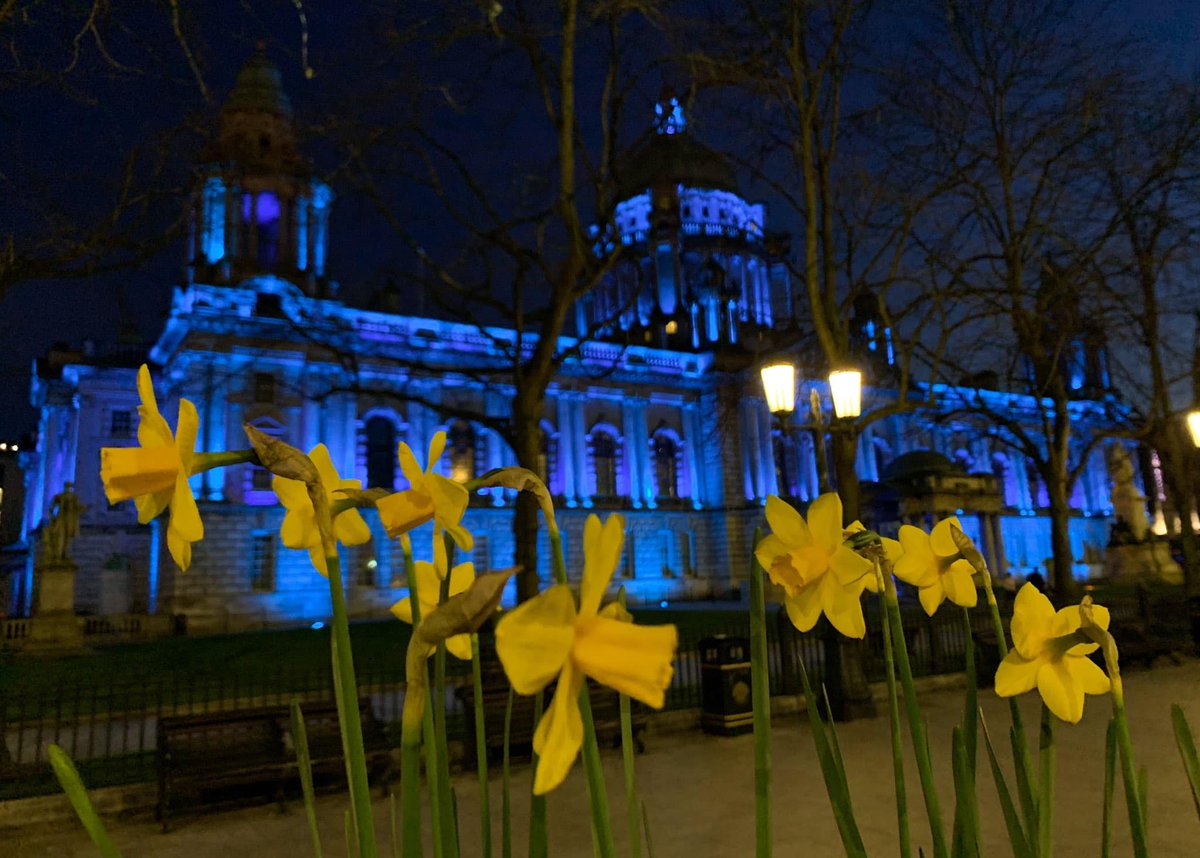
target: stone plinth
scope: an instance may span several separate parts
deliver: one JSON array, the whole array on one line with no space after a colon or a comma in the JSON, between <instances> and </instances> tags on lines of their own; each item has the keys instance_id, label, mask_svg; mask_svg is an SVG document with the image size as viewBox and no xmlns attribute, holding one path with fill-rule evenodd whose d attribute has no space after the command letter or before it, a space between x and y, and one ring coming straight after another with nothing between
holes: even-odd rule
<instances>
[{"instance_id":1,"label":"stone plinth","mask_svg":"<svg viewBox=\"0 0 1200 858\"><path fill-rule=\"evenodd\" d=\"M1181 585L1183 581L1183 571L1170 555L1169 547L1166 542L1153 540L1140 543L1109 546L1106 550L1104 568L1106 578L1113 580L1135 582L1161 582Z\"/></svg>"},{"instance_id":2,"label":"stone plinth","mask_svg":"<svg viewBox=\"0 0 1200 858\"><path fill-rule=\"evenodd\" d=\"M37 597L34 608L34 617L49 614L67 614L75 616L75 584L77 565L68 560L47 564L36 564L34 574Z\"/></svg>"}]
</instances>

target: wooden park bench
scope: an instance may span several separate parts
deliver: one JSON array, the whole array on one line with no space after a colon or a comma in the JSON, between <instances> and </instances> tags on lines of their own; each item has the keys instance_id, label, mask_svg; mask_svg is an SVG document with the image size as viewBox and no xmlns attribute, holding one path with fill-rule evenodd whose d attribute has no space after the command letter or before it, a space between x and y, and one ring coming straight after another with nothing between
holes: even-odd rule
<instances>
[{"instance_id":1,"label":"wooden park bench","mask_svg":"<svg viewBox=\"0 0 1200 858\"><path fill-rule=\"evenodd\" d=\"M589 681L590 696L598 743L602 746L619 747L621 740L619 695L610 689ZM509 689L507 684L492 682L483 687L485 739L489 760L496 759L502 755L504 743L504 725ZM534 696L514 695L510 734L510 758L530 758L534 729ZM454 691L462 705L466 724L466 739L463 762L468 769L477 767L474 703L474 688L468 685ZM638 701L631 701L631 717L635 746L638 753L645 752L644 734L648 723L648 709ZM554 690L553 684L544 691L544 705L549 706Z\"/></svg>"},{"instance_id":2,"label":"wooden park bench","mask_svg":"<svg viewBox=\"0 0 1200 858\"><path fill-rule=\"evenodd\" d=\"M157 762L159 786L157 816L166 832L172 813L188 799L192 805L216 804L251 795L272 795L281 804L289 789L294 791L299 781L288 707L274 706L161 718L157 734ZM345 783L344 762L336 706L333 702L302 705L314 782L317 786ZM390 759L389 745L381 723L375 717L368 699L359 702L364 744L371 775L386 773Z\"/></svg>"}]
</instances>

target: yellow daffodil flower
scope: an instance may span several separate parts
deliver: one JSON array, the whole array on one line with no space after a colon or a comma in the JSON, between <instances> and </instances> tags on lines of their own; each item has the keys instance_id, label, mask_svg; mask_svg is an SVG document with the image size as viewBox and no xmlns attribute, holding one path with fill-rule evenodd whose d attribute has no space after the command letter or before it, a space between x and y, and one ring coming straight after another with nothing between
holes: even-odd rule
<instances>
[{"instance_id":1,"label":"yellow daffodil flower","mask_svg":"<svg viewBox=\"0 0 1200 858\"><path fill-rule=\"evenodd\" d=\"M893 567L897 578L918 588L920 603L931 617L946 598L962 607L971 608L977 604L978 594L973 579L974 567L963 557L953 539L951 527L962 528L958 518L952 516L937 523L929 534L912 525L901 525L898 534L903 553Z\"/></svg>"},{"instance_id":2,"label":"yellow daffodil flower","mask_svg":"<svg viewBox=\"0 0 1200 858\"><path fill-rule=\"evenodd\" d=\"M842 524L843 506L838 494L829 493L819 496L809 507L807 521L791 506L775 496L767 497L766 516L772 532L761 540L756 549L756 557L773 582L783 588L785 609L797 629L805 633L813 628L823 612L836 629L848 637L861 638L865 636L866 628L860 598L864 589L876 590L872 563L845 545L845 534ZM855 521L846 531L856 532L864 528Z\"/></svg>"},{"instance_id":3,"label":"yellow daffodil flower","mask_svg":"<svg viewBox=\"0 0 1200 858\"><path fill-rule=\"evenodd\" d=\"M1008 697L1028 692L1036 687L1049 710L1063 721L1078 723L1083 714L1085 694L1098 695L1109 693L1111 683L1104 671L1086 656L1098 649L1098 644L1082 641L1074 634L1081 626L1080 608L1076 605L1055 611L1049 599L1027 582L1016 596L1011 627L1014 649L1005 657L996 673L995 688L998 695ZM1098 605L1092 607L1094 623L1107 631L1110 619L1108 610Z\"/></svg>"},{"instance_id":4,"label":"yellow daffodil flower","mask_svg":"<svg viewBox=\"0 0 1200 858\"><path fill-rule=\"evenodd\" d=\"M446 442L446 432L437 432L431 440L427 468L423 471L410 447L404 442L400 442L398 452L401 469L410 485L409 489L391 494L379 500L376 505L382 522L389 536L393 538L431 520L452 537L461 550L470 551L473 547L473 536L460 523L468 505L469 495L464 486L433 471L443 453Z\"/></svg>"},{"instance_id":5,"label":"yellow daffodil flower","mask_svg":"<svg viewBox=\"0 0 1200 858\"><path fill-rule=\"evenodd\" d=\"M415 561L414 568L421 617L428 617L439 605L444 566L424 561ZM475 570L472 562L455 565L451 570L448 596L454 596L466 591L475 580ZM466 634L449 636L444 643L448 651L460 660L468 661L472 658L470 636ZM412 596L409 596L395 603L391 608L392 614L404 622L413 624ZM440 562L445 563L444 551Z\"/></svg>"},{"instance_id":6,"label":"yellow daffodil flower","mask_svg":"<svg viewBox=\"0 0 1200 858\"><path fill-rule=\"evenodd\" d=\"M324 576L328 576L327 562L311 499L304 483L275 475L272 481L272 488L287 511L281 527L281 540L286 547L296 549L307 549L313 566ZM352 479L341 479L325 444L319 444L308 453L317 470L330 503L344 497L336 492L340 489L361 489L361 481ZM356 509L349 509L337 516L333 523L335 537L340 543L351 546L363 544L370 540L371 534L366 523Z\"/></svg>"},{"instance_id":7,"label":"yellow daffodil flower","mask_svg":"<svg viewBox=\"0 0 1200 858\"><path fill-rule=\"evenodd\" d=\"M624 523L619 515L611 515L602 526L598 517L591 514L584 527L584 568L578 608L568 585L555 585L516 608L497 624L496 648L511 684L519 694L535 694L557 678L554 698L534 733L534 749L539 757L533 793L542 795L556 788L571 770L583 742L583 727L578 698L586 676L657 709L662 707L673 673L673 661L677 646L677 631L673 625L639 626L622 620L623 610L616 601L601 609L601 600L621 557Z\"/></svg>"},{"instance_id":8,"label":"yellow daffodil flower","mask_svg":"<svg viewBox=\"0 0 1200 858\"><path fill-rule=\"evenodd\" d=\"M198 416L194 404L185 398L180 400L175 434L159 412L148 367L143 364L138 371L137 384L141 402L139 406L138 447L101 449L101 476L109 502L113 504L134 498L140 524L147 523L169 508L170 514L167 535L168 550L181 570L186 571L190 565L193 544L204 537L203 523L188 481L193 463L195 442L198 434Z\"/></svg>"}]
</instances>

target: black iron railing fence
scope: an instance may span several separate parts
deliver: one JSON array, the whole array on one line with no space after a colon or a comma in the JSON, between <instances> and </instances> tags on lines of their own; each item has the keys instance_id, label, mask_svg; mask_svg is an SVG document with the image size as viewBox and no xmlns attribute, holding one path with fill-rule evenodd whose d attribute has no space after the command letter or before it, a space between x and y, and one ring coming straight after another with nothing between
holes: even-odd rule
<instances>
[{"instance_id":1,"label":"black iron railing fence","mask_svg":"<svg viewBox=\"0 0 1200 858\"><path fill-rule=\"evenodd\" d=\"M289 703L290 699L328 701L334 697L329 669L294 669L283 663L251 673L234 671L202 675L176 674L83 680L66 685L0 688L0 800L56 791L47 761L48 745L59 744L76 760L87 783L96 787L154 780L157 725L162 717ZM962 609L947 604L930 619L915 602L902 610L914 675L923 676L959 672L965 668L966 627ZM811 633L797 634L781 611L772 609L768 624L770 684L773 695L799 693L799 667L802 663L814 683L825 682L826 654L840 639L823 621ZM736 612L698 612L680 625L680 646L674 677L665 702L668 710L696 708L701 704L700 640L715 634L747 636L748 616ZM399 658L383 661L357 660L360 695L369 698L378 718L393 729L395 742L405 691ZM866 602L868 633L863 645L864 668L869 680L882 680L884 671L881 625L873 600ZM462 664L451 667L446 693L447 721L453 739L465 736L465 713L455 689L469 680ZM991 630L990 618L982 604L969 613L972 629L987 636ZM1135 603L1114 608L1114 619L1137 620L1140 607ZM483 645L486 660L492 642L485 637ZM1186 628L1175 632L1186 638Z\"/></svg>"}]
</instances>

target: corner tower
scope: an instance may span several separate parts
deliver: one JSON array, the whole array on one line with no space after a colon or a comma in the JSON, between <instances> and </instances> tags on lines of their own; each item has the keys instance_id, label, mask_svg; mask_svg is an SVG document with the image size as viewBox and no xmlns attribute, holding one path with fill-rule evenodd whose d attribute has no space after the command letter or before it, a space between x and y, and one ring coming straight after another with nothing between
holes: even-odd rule
<instances>
[{"instance_id":1,"label":"corner tower","mask_svg":"<svg viewBox=\"0 0 1200 858\"><path fill-rule=\"evenodd\" d=\"M190 210L189 280L224 285L236 285L254 277L273 276L290 282L311 296L324 297L330 288L325 273L329 211L333 196L328 186L314 176L311 164L298 150L291 104L282 88L280 72L268 59L261 43L255 55L245 64L217 118L217 134L199 170Z\"/></svg>"}]
</instances>

